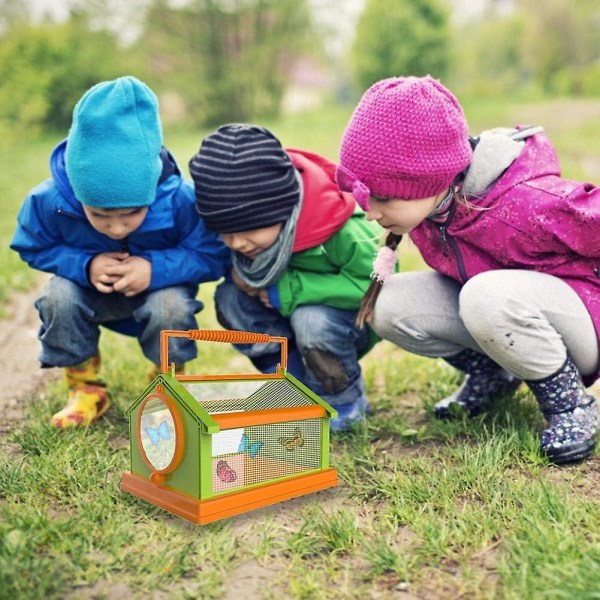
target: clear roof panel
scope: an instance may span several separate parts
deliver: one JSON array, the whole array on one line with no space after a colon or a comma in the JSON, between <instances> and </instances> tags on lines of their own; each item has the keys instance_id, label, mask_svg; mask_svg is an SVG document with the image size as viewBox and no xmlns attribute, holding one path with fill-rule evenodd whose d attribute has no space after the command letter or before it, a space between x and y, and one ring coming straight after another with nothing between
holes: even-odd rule
<instances>
[{"instance_id":1,"label":"clear roof panel","mask_svg":"<svg viewBox=\"0 0 600 600\"><path fill-rule=\"evenodd\" d=\"M232 381L215 381L181 382L187 390L206 411L211 414L246 411L252 411L293 407L310 406L314 403L287 380L271 380L260 380Z\"/></svg>"}]
</instances>

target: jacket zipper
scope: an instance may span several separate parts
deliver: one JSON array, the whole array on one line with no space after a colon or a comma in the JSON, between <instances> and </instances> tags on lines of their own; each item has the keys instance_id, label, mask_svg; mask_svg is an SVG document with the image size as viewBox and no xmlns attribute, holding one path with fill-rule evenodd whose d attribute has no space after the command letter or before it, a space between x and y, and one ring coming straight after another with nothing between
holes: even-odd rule
<instances>
[{"instance_id":1,"label":"jacket zipper","mask_svg":"<svg viewBox=\"0 0 600 600\"><path fill-rule=\"evenodd\" d=\"M456 241L453 237L447 235L447 243L451 246L455 256L457 263L459 273L462 283L466 283L468 278L462 257Z\"/></svg>"},{"instance_id":2,"label":"jacket zipper","mask_svg":"<svg viewBox=\"0 0 600 600\"><path fill-rule=\"evenodd\" d=\"M87 222L87 220L82 218L78 215L74 214L59 208L58 210L57 208L57 213L60 215L66 216L83 222Z\"/></svg>"},{"instance_id":3,"label":"jacket zipper","mask_svg":"<svg viewBox=\"0 0 600 600\"><path fill-rule=\"evenodd\" d=\"M456 203L451 209L446 221L442 224L436 223L439 229L442 241L442 253L444 257L448 257L449 253L448 248L451 248L457 263L460 278L462 283L466 283L468 278L462 257L458 245L453 237L447 233L447 228L453 218L456 208Z\"/></svg>"}]
</instances>

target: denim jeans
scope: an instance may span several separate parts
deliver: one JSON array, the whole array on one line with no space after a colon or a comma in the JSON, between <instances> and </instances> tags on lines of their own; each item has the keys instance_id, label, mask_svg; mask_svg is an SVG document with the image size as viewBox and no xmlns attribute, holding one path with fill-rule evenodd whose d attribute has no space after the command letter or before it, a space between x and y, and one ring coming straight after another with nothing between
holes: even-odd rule
<instances>
[{"instance_id":1,"label":"denim jeans","mask_svg":"<svg viewBox=\"0 0 600 600\"><path fill-rule=\"evenodd\" d=\"M196 285L180 285L127 297L119 293L104 294L90 288L85 288L68 279L55 276L49 282L35 304L42 322L38 336L42 346L40 361L43 367L66 367L78 364L97 353L100 334L100 325L137 338L145 356L155 364L160 364L160 331L164 329L188 330L197 328L197 323L194 315L203 308L203 304L194 298L198 289ZM181 337L169 340L169 360L179 365L197 357L196 342Z\"/></svg>"},{"instance_id":2,"label":"denim jeans","mask_svg":"<svg viewBox=\"0 0 600 600\"><path fill-rule=\"evenodd\" d=\"M293 312L290 318L283 317L276 310L265 307L261 301L240 291L231 283L226 282L219 285L215 294L215 302L218 320L225 328L287 337L290 349L289 371L317 394L334 407L352 403L364 397L364 385L358 359L369 347L369 333L367 329L360 329L355 325L356 311L343 310L324 305L302 305ZM280 345L274 342L267 344L235 344L236 349L248 356L261 372L271 372L279 359ZM293 359L298 355L301 361Z\"/></svg>"}]
</instances>

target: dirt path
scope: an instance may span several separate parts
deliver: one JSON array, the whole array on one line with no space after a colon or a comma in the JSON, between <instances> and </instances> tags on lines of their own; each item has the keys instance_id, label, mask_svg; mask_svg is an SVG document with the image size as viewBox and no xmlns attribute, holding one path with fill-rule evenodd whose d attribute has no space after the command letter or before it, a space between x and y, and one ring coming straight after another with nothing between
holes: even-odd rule
<instances>
[{"instance_id":1,"label":"dirt path","mask_svg":"<svg viewBox=\"0 0 600 600\"><path fill-rule=\"evenodd\" d=\"M40 348L37 336L39 325L39 318L33 304L49 276L42 276L38 286L30 292L14 294L7 312L11 317L0 321L0 363L2 367L2 386L3 392L0 396L0 436L13 429L16 423L23 415L24 403L48 382L59 377L60 373L54 369L40 369L38 358Z\"/></svg>"}]
</instances>

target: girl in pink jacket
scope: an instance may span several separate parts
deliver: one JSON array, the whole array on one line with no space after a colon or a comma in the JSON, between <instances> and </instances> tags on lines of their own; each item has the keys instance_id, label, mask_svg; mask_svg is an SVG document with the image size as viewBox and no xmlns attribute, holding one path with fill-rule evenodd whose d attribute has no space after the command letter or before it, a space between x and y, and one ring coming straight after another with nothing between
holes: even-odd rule
<instances>
[{"instance_id":1,"label":"girl in pink jacket","mask_svg":"<svg viewBox=\"0 0 600 600\"><path fill-rule=\"evenodd\" d=\"M461 387L434 407L437 418L448 418L456 405L473 417L495 398L515 391L524 380L534 394L548 423L541 435L541 450L555 463L580 461L594 452L598 421L596 401L585 389L599 377L600 287L600 189L590 184L562 179L554 150L539 126L492 130L470 139L464 113L453 94L430 76L383 79L367 90L353 114L342 139L337 178L341 190L352 191L360 207L390 233L375 262L375 279L358 318L368 319L378 334L416 355L440 357L467 374ZM433 271L393 274L397 243L407 233Z\"/></svg>"}]
</instances>

